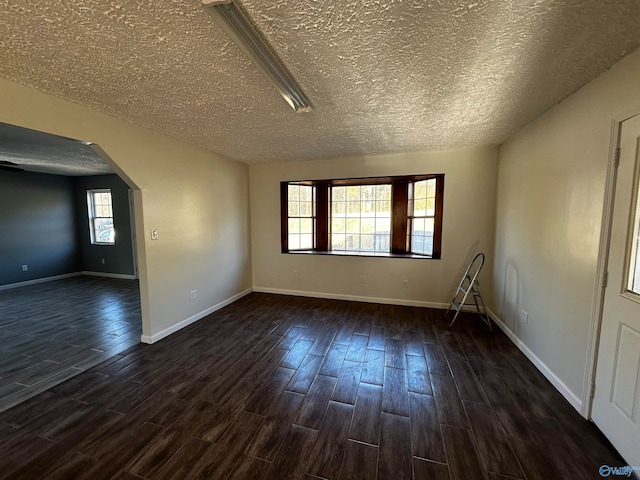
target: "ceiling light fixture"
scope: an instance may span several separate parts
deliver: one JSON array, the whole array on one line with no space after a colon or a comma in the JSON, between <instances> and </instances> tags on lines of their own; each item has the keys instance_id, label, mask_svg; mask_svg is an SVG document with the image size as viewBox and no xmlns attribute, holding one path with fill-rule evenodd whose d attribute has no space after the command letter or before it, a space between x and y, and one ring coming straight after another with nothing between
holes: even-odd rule
<instances>
[{"instance_id":1,"label":"ceiling light fixture","mask_svg":"<svg viewBox=\"0 0 640 480\"><path fill-rule=\"evenodd\" d=\"M203 0L202 4L210 15L214 18L231 38L249 57L272 83L282 96L296 112L306 112L312 109L311 104L284 66L277 57L275 53L249 20L232 0Z\"/></svg>"}]
</instances>

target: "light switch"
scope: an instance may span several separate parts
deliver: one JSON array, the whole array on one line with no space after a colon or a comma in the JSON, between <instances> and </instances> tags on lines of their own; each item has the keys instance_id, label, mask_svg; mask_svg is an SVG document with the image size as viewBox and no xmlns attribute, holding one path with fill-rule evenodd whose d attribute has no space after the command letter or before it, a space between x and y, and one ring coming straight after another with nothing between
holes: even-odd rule
<instances>
[{"instance_id":1,"label":"light switch","mask_svg":"<svg viewBox=\"0 0 640 480\"><path fill-rule=\"evenodd\" d=\"M151 229L151 239L154 240L158 240L158 232L157 228L153 228L155 229Z\"/></svg>"}]
</instances>

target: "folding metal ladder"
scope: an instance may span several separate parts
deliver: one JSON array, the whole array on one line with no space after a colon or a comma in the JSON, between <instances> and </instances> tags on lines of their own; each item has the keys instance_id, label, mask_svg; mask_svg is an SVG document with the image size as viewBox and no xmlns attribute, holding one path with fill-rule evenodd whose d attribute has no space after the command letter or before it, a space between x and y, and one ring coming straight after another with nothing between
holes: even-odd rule
<instances>
[{"instance_id":1,"label":"folding metal ladder","mask_svg":"<svg viewBox=\"0 0 640 480\"><path fill-rule=\"evenodd\" d=\"M470 262L461 280L458 285L456 292L443 318L446 320L449 311L454 310L455 314L448 328L452 328L462 308L466 305L475 306L477 312L481 318L488 326L490 331L492 331L492 324L486 313L486 308L480 290L478 276L483 266L485 259L484 253L478 253ZM466 302L471 294L473 299L473 303Z\"/></svg>"}]
</instances>

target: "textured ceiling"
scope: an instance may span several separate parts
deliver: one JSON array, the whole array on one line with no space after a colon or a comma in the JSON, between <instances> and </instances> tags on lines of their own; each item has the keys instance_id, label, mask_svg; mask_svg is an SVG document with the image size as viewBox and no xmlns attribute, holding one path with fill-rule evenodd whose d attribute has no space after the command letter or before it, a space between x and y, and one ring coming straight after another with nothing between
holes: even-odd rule
<instances>
[{"instance_id":1,"label":"textured ceiling","mask_svg":"<svg viewBox=\"0 0 640 480\"><path fill-rule=\"evenodd\" d=\"M0 76L193 143L230 157L248 162L312 159L374 153L440 149L499 144L517 130L606 69L640 45L640 0L470 0L238 0L284 61L314 105L313 112L296 114L201 7L199 0L0 0Z\"/></svg>"},{"instance_id":2,"label":"textured ceiling","mask_svg":"<svg viewBox=\"0 0 640 480\"><path fill-rule=\"evenodd\" d=\"M23 170L42 173L72 176L81 176L113 173L112 169L84 142L11 125L4 123L0 123L0 161L10 162L18 165Z\"/></svg>"}]
</instances>

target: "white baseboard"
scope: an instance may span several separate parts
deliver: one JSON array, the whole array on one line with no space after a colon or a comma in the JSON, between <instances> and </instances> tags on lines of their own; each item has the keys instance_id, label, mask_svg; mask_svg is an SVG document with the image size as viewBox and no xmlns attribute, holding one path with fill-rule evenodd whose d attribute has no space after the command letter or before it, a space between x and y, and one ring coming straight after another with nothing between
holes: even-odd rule
<instances>
[{"instance_id":1,"label":"white baseboard","mask_svg":"<svg viewBox=\"0 0 640 480\"><path fill-rule=\"evenodd\" d=\"M370 303L410 306L440 309L446 309L450 305L447 303L433 302L399 299L372 297L320 292L305 291L281 289L277 289L265 287L254 287L253 290L255 292L297 296L352 301Z\"/></svg>"},{"instance_id":2,"label":"white baseboard","mask_svg":"<svg viewBox=\"0 0 640 480\"><path fill-rule=\"evenodd\" d=\"M79 273L82 275L101 277L104 277L122 279L136 279L136 275L122 274L103 272L83 271Z\"/></svg>"},{"instance_id":3,"label":"white baseboard","mask_svg":"<svg viewBox=\"0 0 640 480\"><path fill-rule=\"evenodd\" d=\"M577 411L582 414L582 400L570 390L568 386L537 356L506 326L494 312L488 309L488 313L491 318L506 335L537 368L552 384Z\"/></svg>"},{"instance_id":4,"label":"white baseboard","mask_svg":"<svg viewBox=\"0 0 640 480\"><path fill-rule=\"evenodd\" d=\"M141 337L141 342L147 344L152 344L193 323L220 309L251 293L253 289L249 288L225 300L178 323L151 336L143 335Z\"/></svg>"},{"instance_id":5,"label":"white baseboard","mask_svg":"<svg viewBox=\"0 0 640 480\"><path fill-rule=\"evenodd\" d=\"M26 286L58 280L68 278L79 276L83 274L83 272L74 272L72 273L64 274L25 281L0 286L0 290L4 290Z\"/></svg>"}]
</instances>

